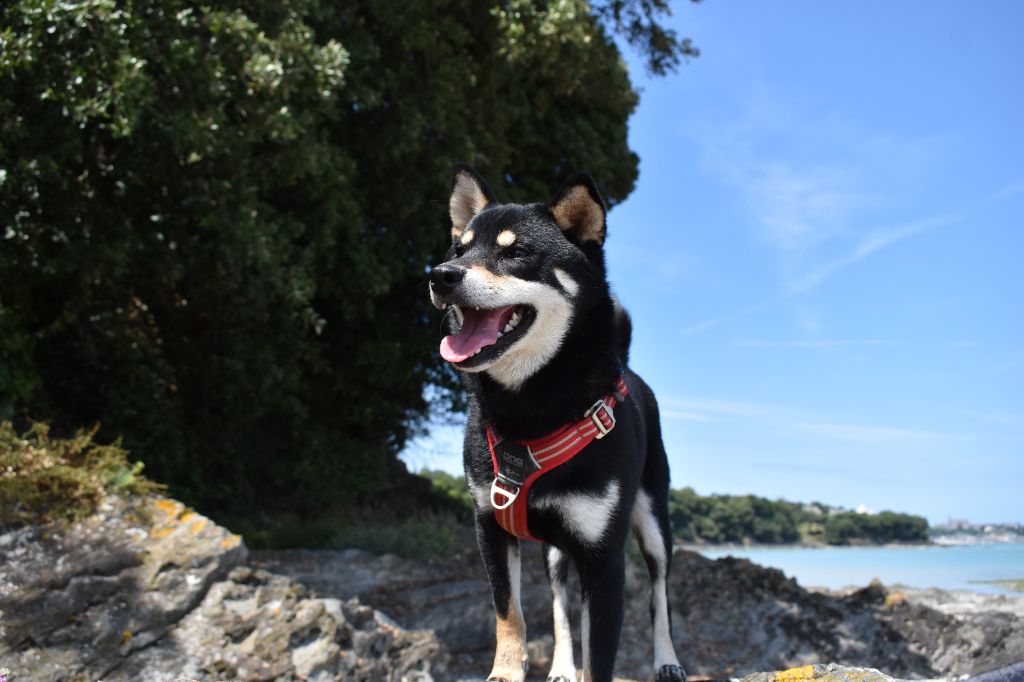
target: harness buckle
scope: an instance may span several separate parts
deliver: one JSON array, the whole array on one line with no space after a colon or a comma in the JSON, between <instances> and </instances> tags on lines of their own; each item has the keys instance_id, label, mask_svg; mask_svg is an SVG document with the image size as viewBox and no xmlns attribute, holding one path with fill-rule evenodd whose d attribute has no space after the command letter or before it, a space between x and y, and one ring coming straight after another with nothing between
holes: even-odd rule
<instances>
[{"instance_id":1,"label":"harness buckle","mask_svg":"<svg viewBox=\"0 0 1024 682\"><path fill-rule=\"evenodd\" d=\"M505 509L512 505L519 495L521 489L520 484L500 474L494 480L491 485L490 492L490 501L494 509L500 511ZM499 480L506 485L514 489L508 490L498 485ZM505 498L505 502L501 503L496 501L496 496L501 496Z\"/></svg>"},{"instance_id":2,"label":"harness buckle","mask_svg":"<svg viewBox=\"0 0 1024 682\"><path fill-rule=\"evenodd\" d=\"M584 416L589 417L597 429L596 439L601 439L611 431L616 426L616 420L612 409L603 399L597 401L587 411ZM602 412L606 415L611 425L607 426L601 421L600 416Z\"/></svg>"}]
</instances>

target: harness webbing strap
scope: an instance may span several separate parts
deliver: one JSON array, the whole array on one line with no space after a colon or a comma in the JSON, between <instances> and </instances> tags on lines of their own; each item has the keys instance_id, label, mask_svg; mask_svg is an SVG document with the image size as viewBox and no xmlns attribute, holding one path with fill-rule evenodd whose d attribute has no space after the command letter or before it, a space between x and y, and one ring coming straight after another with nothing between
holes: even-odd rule
<instances>
[{"instance_id":1,"label":"harness webbing strap","mask_svg":"<svg viewBox=\"0 0 1024 682\"><path fill-rule=\"evenodd\" d=\"M629 394L624 378L620 375L615 392L598 401L588 410L580 421L568 424L546 437L525 441L502 439L489 424L486 431L495 477L491 490L491 502L494 507L497 521L504 530L522 539L537 540L527 528L527 504L530 488L537 478L573 458L595 439L601 438L615 427L614 407Z\"/></svg>"}]
</instances>

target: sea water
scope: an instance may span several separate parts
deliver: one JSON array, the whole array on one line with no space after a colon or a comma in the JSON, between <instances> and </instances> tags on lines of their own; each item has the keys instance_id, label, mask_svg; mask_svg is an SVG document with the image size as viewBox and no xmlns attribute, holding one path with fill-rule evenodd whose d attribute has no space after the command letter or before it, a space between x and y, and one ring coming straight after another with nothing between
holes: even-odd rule
<instances>
[{"instance_id":1,"label":"sea water","mask_svg":"<svg viewBox=\"0 0 1024 682\"><path fill-rule=\"evenodd\" d=\"M992 594L1012 594L1007 586L986 582L1005 580L1024 581L1024 544L980 544L948 546L817 547L747 548L695 548L704 556L714 559L731 556L748 559L758 564L781 569L788 577L795 577L802 586L835 589L866 586L874 577L886 585L898 584L919 588L935 587L950 590L968 590Z\"/></svg>"}]
</instances>

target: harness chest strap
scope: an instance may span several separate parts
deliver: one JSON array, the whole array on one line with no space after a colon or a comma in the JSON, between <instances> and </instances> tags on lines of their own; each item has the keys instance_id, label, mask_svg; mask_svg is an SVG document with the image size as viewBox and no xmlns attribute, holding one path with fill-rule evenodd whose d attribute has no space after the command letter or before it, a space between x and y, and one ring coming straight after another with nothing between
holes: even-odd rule
<instances>
[{"instance_id":1,"label":"harness chest strap","mask_svg":"<svg viewBox=\"0 0 1024 682\"><path fill-rule=\"evenodd\" d=\"M620 375L614 392L595 402L580 421L566 425L547 437L522 442L501 438L489 424L486 431L495 477L490 490L490 498L499 525L508 532L522 539L537 540L529 531L527 525L527 502L530 488L538 477L570 460L593 441L607 435L615 426L614 407L629 394L624 378Z\"/></svg>"}]
</instances>

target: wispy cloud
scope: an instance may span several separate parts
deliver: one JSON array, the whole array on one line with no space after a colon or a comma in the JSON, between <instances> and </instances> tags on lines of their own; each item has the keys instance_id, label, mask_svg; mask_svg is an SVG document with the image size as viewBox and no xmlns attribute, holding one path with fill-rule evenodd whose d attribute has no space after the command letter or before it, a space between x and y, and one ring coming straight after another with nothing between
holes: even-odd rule
<instances>
[{"instance_id":1,"label":"wispy cloud","mask_svg":"<svg viewBox=\"0 0 1024 682\"><path fill-rule=\"evenodd\" d=\"M940 228L963 220L963 215L951 213L901 225L869 230L862 236L848 253L828 261L800 274L792 274L787 277L788 283L787 291L774 299L740 309L732 313L708 319L689 325L680 331L681 337L698 334L745 317L779 302L813 290L835 274L884 249L902 240ZM808 313L804 310L800 324L806 328L816 327L818 321L808 318ZM872 345L872 341L844 342L850 344ZM807 341L807 347L814 347L814 341ZM873 345L888 345L882 341Z\"/></svg>"},{"instance_id":2,"label":"wispy cloud","mask_svg":"<svg viewBox=\"0 0 1024 682\"><path fill-rule=\"evenodd\" d=\"M900 443L905 443L909 441L932 441L951 438L951 435L932 431L892 427L812 422L800 422L790 425L798 429L817 434L833 439L872 445Z\"/></svg>"},{"instance_id":3,"label":"wispy cloud","mask_svg":"<svg viewBox=\"0 0 1024 682\"><path fill-rule=\"evenodd\" d=\"M986 201L991 203L1004 201L1024 192L1024 178L1019 178L1012 181L991 195Z\"/></svg>"},{"instance_id":4,"label":"wispy cloud","mask_svg":"<svg viewBox=\"0 0 1024 682\"><path fill-rule=\"evenodd\" d=\"M662 406L670 409L661 411L662 416L667 416L674 410L683 410L692 414L743 417L751 419L764 420L778 418L783 410L777 406L770 406L756 403L702 398L672 398L659 401Z\"/></svg>"},{"instance_id":5,"label":"wispy cloud","mask_svg":"<svg viewBox=\"0 0 1024 682\"><path fill-rule=\"evenodd\" d=\"M719 326L723 324L737 320L765 308L775 301L771 301L747 307L730 314L704 320L686 327L679 332L680 336L687 336L700 333Z\"/></svg>"},{"instance_id":6,"label":"wispy cloud","mask_svg":"<svg viewBox=\"0 0 1024 682\"><path fill-rule=\"evenodd\" d=\"M708 415L695 412L691 412L675 410L664 410L659 413L663 418L683 420L687 421L704 422L713 421L712 417Z\"/></svg>"},{"instance_id":7,"label":"wispy cloud","mask_svg":"<svg viewBox=\"0 0 1024 682\"><path fill-rule=\"evenodd\" d=\"M895 212L906 196L925 182L921 168L933 167L947 145L941 138L892 139L837 116L823 116L817 111L803 111L770 95L759 93L733 119L717 122L718 128L699 131L696 140L707 168L738 190L754 221L755 237L774 251L785 290L790 293L808 293L834 275L903 240L958 220L960 216L940 215L886 227L873 227ZM1017 181L1000 192L1008 196L1022 190ZM904 172L909 168L919 169L914 173Z\"/></svg>"},{"instance_id":8,"label":"wispy cloud","mask_svg":"<svg viewBox=\"0 0 1024 682\"><path fill-rule=\"evenodd\" d=\"M869 424L853 424L817 419L800 409L784 406L741 401L700 398L670 399L660 401L667 408L660 413L667 419L681 419L689 421L710 422L737 420L808 434L813 434L829 439L864 445L907 445L915 443L933 442L962 437L955 434L901 426Z\"/></svg>"},{"instance_id":9,"label":"wispy cloud","mask_svg":"<svg viewBox=\"0 0 1024 682\"><path fill-rule=\"evenodd\" d=\"M790 281L790 290L797 292L804 292L815 288L830 277L889 246L907 238L933 230L962 220L962 215L951 214L929 218L898 226L871 230L865 233L852 250L843 256L827 262Z\"/></svg>"},{"instance_id":10,"label":"wispy cloud","mask_svg":"<svg viewBox=\"0 0 1024 682\"><path fill-rule=\"evenodd\" d=\"M733 347L744 348L787 349L819 349L824 350L855 347L905 347L909 345L906 341L877 339L839 339L818 338L814 339L778 340L739 339L731 341L729 345Z\"/></svg>"}]
</instances>

